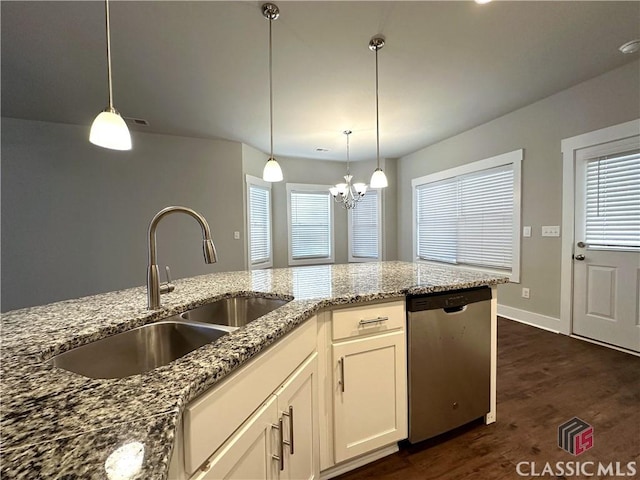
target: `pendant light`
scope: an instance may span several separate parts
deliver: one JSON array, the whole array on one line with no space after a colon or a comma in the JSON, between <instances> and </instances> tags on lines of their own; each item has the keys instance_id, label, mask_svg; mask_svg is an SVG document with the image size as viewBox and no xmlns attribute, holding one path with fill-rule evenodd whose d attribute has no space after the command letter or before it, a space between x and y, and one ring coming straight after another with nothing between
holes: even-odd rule
<instances>
[{"instance_id":1,"label":"pendant light","mask_svg":"<svg viewBox=\"0 0 640 480\"><path fill-rule=\"evenodd\" d=\"M117 150L129 150L132 148L131 143L131 137L129 131L125 122L113 105L113 99L111 65L111 54L109 1L105 0L106 22L107 56L108 90L108 97L109 103L105 110L98 114L92 124L89 139L91 143L106 148Z\"/></svg>"},{"instance_id":2,"label":"pendant light","mask_svg":"<svg viewBox=\"0 0 640 480\"><path fill-rule=\"evenodd\" d=\"M358 183L350 184L353 177L350 173L349 142L349 135L353 132L350 130L346 130L343 132L347 138L347 174L343 177L346 183L339 183L329 189L335 201L347 210L355 208L357 204L364 196L367 189L367 185L363 183Z\"/></svg>"},{"instance_id":3,"label":"pendant light","mask_svg":"<svg viewBox=\"0 0 640 480\"><path fill-rule=\"evenodd\" d=\"M377 167L372 176L370 182L370 188L384 188L388 186L388 182L385 174L380 166L379 137L379 109L378 86L378 52L385 44L385 38L378 36L371 39L369 45L370 50L375 51L376 69L376 85L375 89L376 95L376 145Z\"/></svg>"},{"instance_id":4,"label":"pendant light","mask_svg":"<svg viewBox=\"0 0 640 480\"><path fill-rule=\"evenodd\" d=\"M269 88L270 110L270 156L263 170L263 180L269 182L278 182L283 180L283 174L280 166L273 155L273 91L272 68L272 22L279 17L279 9L274 3L264 3L262 7L263 16L269 20Z\"/></svg>"}]
</instances>

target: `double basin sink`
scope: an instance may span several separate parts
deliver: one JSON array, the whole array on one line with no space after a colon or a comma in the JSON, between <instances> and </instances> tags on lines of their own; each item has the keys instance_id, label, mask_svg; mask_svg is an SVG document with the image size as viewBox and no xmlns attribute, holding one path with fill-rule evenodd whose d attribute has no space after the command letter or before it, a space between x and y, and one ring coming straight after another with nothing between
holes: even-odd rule
<instances>
[{"instance_id":1,"label":"double basin sink","mask_svg":"<svg viewBox=\"0 0 640 480\"><path fill-rule=\"evenodd\" d=\"M146 372L167 364L206 344L210 343L285 304L290 300L256 297L234 297L219 300L187 311L183 313L81 346L58 355L49 360L52 365L87 377L104 379L125 377Z\"/></svg>"}]
</instances>

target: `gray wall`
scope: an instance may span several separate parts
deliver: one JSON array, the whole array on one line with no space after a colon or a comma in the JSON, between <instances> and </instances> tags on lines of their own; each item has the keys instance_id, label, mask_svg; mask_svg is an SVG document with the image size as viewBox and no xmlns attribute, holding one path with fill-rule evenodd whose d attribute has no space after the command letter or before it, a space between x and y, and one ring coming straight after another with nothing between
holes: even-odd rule
<instances>
[{"instance_id":1,"label":"gray wall","mask_svg":"<svg viewBox=\"0 0 640 480\"><path fill-rule=\"evenodd\" d=\"M522 238L521 257L521 283L501 286L499 292L501 304L557 318L560 314L560 264L561 238L541 238L540 231L541 225L561 225L562 207L562 169L561 140L566 138L640 117L640 64L636 61L456 136L399 159L398 168L398 246L400 259L410 261L412 256L411 179L520 148L526 149L522 168L522 225L532 225L532 238ZM530 287L531 299L521 298L521 287Z\"/></svg>"},{"instance_id":2,"label":"gray wall","mask_svg":"<svg viewBox=\"0 0 640 480\"><path fill-rule=\"evenodd\" d=\"M132 132L134 149L126 153L97 148L88 142L88 127L2 118L2 311L146 284L147 228L152 216L163 207L176 204L190 207L203 214L210 224L219 256L219 263L207 266L202 259L200 227L186 215L170 215L158 227L158 260L161 265L170 264L174 278L178 278L216 271L244 269L244 250L242 240L233 240L233 231L244 232L242 188L242 149L239 143Z\"/></svg>"}]
</instances>

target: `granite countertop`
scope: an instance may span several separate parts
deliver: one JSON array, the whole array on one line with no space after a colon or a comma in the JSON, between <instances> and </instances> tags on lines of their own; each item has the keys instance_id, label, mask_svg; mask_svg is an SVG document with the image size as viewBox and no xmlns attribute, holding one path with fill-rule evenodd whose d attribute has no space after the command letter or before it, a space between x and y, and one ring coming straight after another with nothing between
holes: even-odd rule
<instances>
[{"instance_id":1,"label":"granite countertop","mask_svg":"<svg viewBox=\"0 0 640 480\"><path fill-rule=\"evenodd\" d=\"M185 405L324 307L486 285L507 283L507 277L438 266L400 262L381 262L218 273L175 281L175 292L161 297L162 309L146 311L146 286L2 313L1 412L0 477L8 479L61 478L110 479L105 462L120 447L139 449L143 457L141 470L131 478L150 480L167 478L177 425ZM120 379L91 379L51 366L46 360L71 348L160 319L221 298L240 295L295 299L285 305L212 343L204 346L167 365L142 374Z\"/></svg>"}]
</instances>

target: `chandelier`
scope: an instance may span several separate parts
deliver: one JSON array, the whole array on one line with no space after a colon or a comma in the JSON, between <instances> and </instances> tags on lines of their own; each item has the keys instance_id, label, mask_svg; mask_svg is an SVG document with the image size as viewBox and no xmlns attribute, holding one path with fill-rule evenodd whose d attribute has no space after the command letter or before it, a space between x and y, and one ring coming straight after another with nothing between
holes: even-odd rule
<instances>
[{"instance_id":1,"label":"chandelier","mask_svg":"<svg viewBox=\"0 0 640 480\"><path fill-rule=\"evenodd\" d=\"M351 183L353 177L350 173L349 164L350 166L349 151L349 135L353 132L350 130L346 130L343 132L347 138L347 174L343 177L346 183L339 183L329 189L335 201L347 210L355 208L357 204L364 196L367 189L367 185L363 183Z\"/></svg>"}]
</instances>

